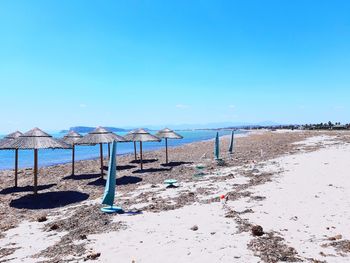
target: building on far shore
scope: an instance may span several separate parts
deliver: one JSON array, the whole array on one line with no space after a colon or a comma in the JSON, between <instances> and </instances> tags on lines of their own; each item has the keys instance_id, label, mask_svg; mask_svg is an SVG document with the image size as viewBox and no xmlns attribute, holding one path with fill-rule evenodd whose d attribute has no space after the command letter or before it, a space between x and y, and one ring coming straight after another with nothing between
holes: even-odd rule
<instances>
[{"instance_id":1,"label":"building on far shore","mask_svg":"<svg viewBox=\"0 0 350 263\"><path fill-rule=\"evenodd\" d=\"M331 128L334 130L346 130L350 128L350 127L349 127L346 125L335 125Z\"/></svg>"}]
</instances>

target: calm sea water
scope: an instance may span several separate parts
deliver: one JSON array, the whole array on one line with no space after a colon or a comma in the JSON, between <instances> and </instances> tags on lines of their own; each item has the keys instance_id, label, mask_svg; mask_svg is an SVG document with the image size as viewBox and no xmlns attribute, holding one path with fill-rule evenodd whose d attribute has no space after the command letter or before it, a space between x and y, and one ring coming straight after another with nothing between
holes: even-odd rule
<instances>
[{"instance_id":1,"label":"calm sea water","mask_svg":"<svg viewBox=\"0 0 350 263\"><path fill-rule=\"evenodd\" d=\"M71 162L71 150L62 150L64 149L50 150L45 149L43 150L39 150L39 166L46 166ZM193 131L176 131L185 138L181 140L168 140L168 146L173 147L194 142L212 139L216 136L216 131L208 130L197 130ZM76 160L84 160L98 158L99 156L99 145L95 146L76 146ZM0 150L0 170L9 169L14 169L14 151L4 150ZM19 153L19 168L33 167L33 150L21 150ZM118 155L124 154L133 153L133 143L118 143L117 149ZM164 140L161 142L149 142L143 143L143 150L147 151L159 149L165 146ZM231 131L221 131L218 133L222 136L231 134ZM107 145L104 145L104 156L106 156L108 149ZM63 134L52 134L54 137L59 138L63 136ZM117 133L120 135L125 135L125 133ZM242 131L238 131L235 133L243 133ZM1 139L4 136L0 136Z\"/></svg>"}]
</instances>

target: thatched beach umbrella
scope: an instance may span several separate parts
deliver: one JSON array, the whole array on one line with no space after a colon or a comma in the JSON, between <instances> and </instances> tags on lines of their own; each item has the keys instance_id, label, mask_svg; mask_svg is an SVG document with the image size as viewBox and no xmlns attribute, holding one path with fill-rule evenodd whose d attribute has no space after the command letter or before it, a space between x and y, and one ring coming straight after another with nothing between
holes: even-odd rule
<instances>
[{"instance_id":1,"label":"thatched beach umbrella","mask_svg":"<svg viewBox=\"0 0 350 263\"><path fill-rule=\"evenodd\" d=\"M38 128L34 128L15 139L1 146L6 149L34 150L34 194L37 194L37 185L38 163L38 149L66 149L70 147L68 145L55 139L50 135L44 132Z\"/></svg>"},{"instance_id":2,"label":"thatched beach umbrella","mask_svg":"<svg viewBox=\"0 0 350 263\"><path fill-rule=\"evenodd\" d=\"M69 133L65 135L62 139L63 142L71 146L72 148L72 175L74 175L75 171L75 145L83 136L80 134L74 131L69 131Z\"/></svg>"},{"instance_id":3,"label":"thatched beach umbrella","mask_svg":"<svg viewBox=\"0 0 350 263\"><path fill-rule=\"evenodd\" d=\"M137 148L136 141L133 141L134 151L134 160L137 161ZM131 131L124 136L124 138L128 141L131 141L126 139L127 138L131 138L132 136L130 135L136 131L138 130L133 130Z\"/></svg>"},{"instance_id":4,"label":"thatched beach umbrella","mask_svg":"<svg viewBox=\"0 0 350 263\"><path fill-rule=\"evenodd\" d=\"M149 133L143 129L138 129L131 132L124 137L127 141L131 141L135 143L138 142L140 143L140 162L141 170L143 169L142 150L142 143L145 142L160 142L161 140L161 139Z\"/></svg>"},{"instance_id":5,"label":"thatched beach umbrella","mask_svg":"<svg viewBox=\"0 0 350 263\"><path fill-rule=\"evenodd\" d=\"M8 135L4 137L4 139L0 141L0 149L2 149L2 146L10 142L19 137L22 133L18 131L15 132ZM15 187L19 186L18 185L17 183L18 173L18 149L14 149L15 151Z\"/></svg>"},{"instance_id":6,"label":"thatched beach umbrella","mask_svg":"<svg viewBox=\"0 0 350 263\"><path fill-rule=\"evenodd\" d=\"M160 138L164 138L165 139L166 151L166 164L168 164L168 139L184 139L182 138L184 137L179 134L168 128L165 128L165 129L158 131L159 132L155 135Z\"/></svg>"},{"instance_id":7,"label":"thatched beach umbrella","mask_svg":"<svg viewBox=\"0 0 350 263\"><path fill-rule=\"evenodd\" d=\"M94 145L99 144L100 146L100 151L101 171L101 177L103 177L103 144L108 144L114 142L114 141L119 142L125 142L126 140L121 136L115 134L110 131L109 131L102 127L97 127L95 130L89 133L82 138L77 141L76 144L83 145Z\"/></svg>"}]
</instances>

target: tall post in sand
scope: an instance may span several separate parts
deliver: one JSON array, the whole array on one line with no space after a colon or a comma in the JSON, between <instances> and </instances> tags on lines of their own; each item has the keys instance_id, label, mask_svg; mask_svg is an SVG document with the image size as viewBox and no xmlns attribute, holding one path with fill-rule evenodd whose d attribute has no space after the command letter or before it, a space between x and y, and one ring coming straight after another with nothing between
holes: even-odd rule
<instances>
[{"instance_id":1,"label":"tall post in sand","mask_svg":"<svg viewBox=\"0 0 350 263\"><path fill-rule=\"evenodd\" d=\"M140 141L140 162L141 170L143 170L143 164L142 149L142 141Z\"/></svg>"},{"instance_id":2,"label":"tall post in sand","mask_svg":"<svg viewBox=\"0 0 350 263\"><path fill-rule=\"evenodd\" d=\"M165 138L166 152L166 164L168 164L168 138Z\"/></svg>"},{"instance_id":3,"label":"tall post in sand","mask_svg":"<svg viewBox=\"0 0 350 263\"><path fill-rule=\"evenodd\" d=\"M15 150L15 187L19 186L18 185L18 151L20 150L16 149Z\"/></svg>"},{"instance_id":4,"label":"tall post in sand","mask_svg":"<svg viewBox=\"0 0 350 263\"><path fill-rule=\"evenodd\" d=\"M137 158L137 152L136 145L136 141L132 142L134 143L134 159L136 162Z\"/></svg>"},{"instance_id":5,"label":"tall post in sand","mask_svg":"<svg viewBox=\"0 0 350 263\"><path fill-rule=\"evenodd\" d=\"M38 149L34 149L34 190L33 188L35 196L37 193L37 187L38 179L37 181L38 169Z\"/></svg>"},{"instance_id":6,"label":"tall post in sand","mask_svg":"<svg viewBox=\"0 0 350 263\"><path fill-rule=\"evenodd\" d=\"M103 166L103 145L104 144L100 143L100 155L101 169L101 178L103 178L104 171Z\"/></svg>"},{"instance_id":7,"label":"tall post in sand","mask_svg":"<svg viewBox=\"0 0 350 263\"><path fill-rule=\"evenodd\" d=\"M76 174L75 173L75 146L73 143L72 148L72 175Z\"/></svg>"}]
</instances>

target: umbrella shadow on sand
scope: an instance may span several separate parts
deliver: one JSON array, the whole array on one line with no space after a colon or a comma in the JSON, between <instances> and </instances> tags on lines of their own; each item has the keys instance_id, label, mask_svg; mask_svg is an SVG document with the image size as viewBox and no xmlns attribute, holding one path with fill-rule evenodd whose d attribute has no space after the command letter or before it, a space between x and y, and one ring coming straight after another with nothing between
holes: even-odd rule
<instances>
[{"instance_id":1,"label":"umbrella shadow on sand","mask_svg":"<svg viewBox=\"0 0 350 263\"><path fill-rule=\"evenodd\" d=\"M61 207L76 203L81 202L88 199L90 195L75 191L60 191L58 192L51 192L39 193L35 195L32 194L21 197L10 202L10 207L21 209L34 209L32 210L41 209L49 209Z\"/></svg>"},{"instance_id":2,"label":"umbrella shadow on sand","mask_svg":"<svg viewBox=\"0 0 350 263\"><path fill-rule=\"evenodd\" d=\"M147 173L162 172L171 171L172 168L150 168L146 169L138 170L131 172L134 173L139 173L137 174Z\"/></svg>"},{"instance_id":3,"label":"umbrella shadow on sand","mask_svg":"<svg viewBox=\"0 0 350 263\"><path fill-rule=\"evenodd\" d=\"M143 159L142 162L144 164L149 163L153 163L158 161L158 159ZM129 162L135 164L140 164L140 160L134 160L132 161Z\"/></svg>"},{"instance_id":4,"label":"umbrella shadow on sand","mask_svg":"<svg viewBox=\"0 0 350 263\"><path fill-rule=\"evenodd\" d=\"M124 177L117 178L116 181L116 185L118 186L123 185L134 184L138 183L142 181L142 178L134 176L122 176ZM106 180L101 178L98 179L92 182L88 183L88 185L101 186L105 186L106 184Z\"/></svg>"},{"instance_id":5,"label":"umbrella shadow on sand","mask_svg":"<svg viewBox=\"0 0 350 263\"><path fill-rule=\"evenodd\" d=\"M32 192L33 192L34 188L33 186L27 185L28 186L18 187L12 187L3 189L0 191L0 195L10 194L15 193ZM48 189L54 186L56 186L56 184L49 184L45 185L41 185L36 188L40 191Z\"/></svg>"},{"instance_id":6,"label":"umbrella shadow on sand","mask_svg":"<svg viewBox=\"0 0 350 263\"><path fill-rule=\"evenodd\" d=\"M161 166L166 167L173 167L189 164L193 164L193 162L170 162L166 164L161 164Z\"/></svg>"},{"instance_id":7,"label":"umbrella shadow on sand","mask_svg":"<svg viewBox=\"0 0 350 263\"><path fill-rule=\"evenodd\" d=\"M101 175L100 173L97 174L80 174L70 175L63 178L65 180L85 180L94 179L102 176Z\"/></svg>"},{"instance_id":8,"label":"umbrella shadow on sand","mask_svg":"<svg viewBox=\"0 0 350 263\"><path fill-rule=\"evenodd\" d=\"M118 171L125 170L134 169L132 168L137 168L137 166L133 165L117 165L117 167L116 167ZM108 171L109 166L108 168L108 166L104 166L104 170Z\"/></svg>"}]
</instances>

